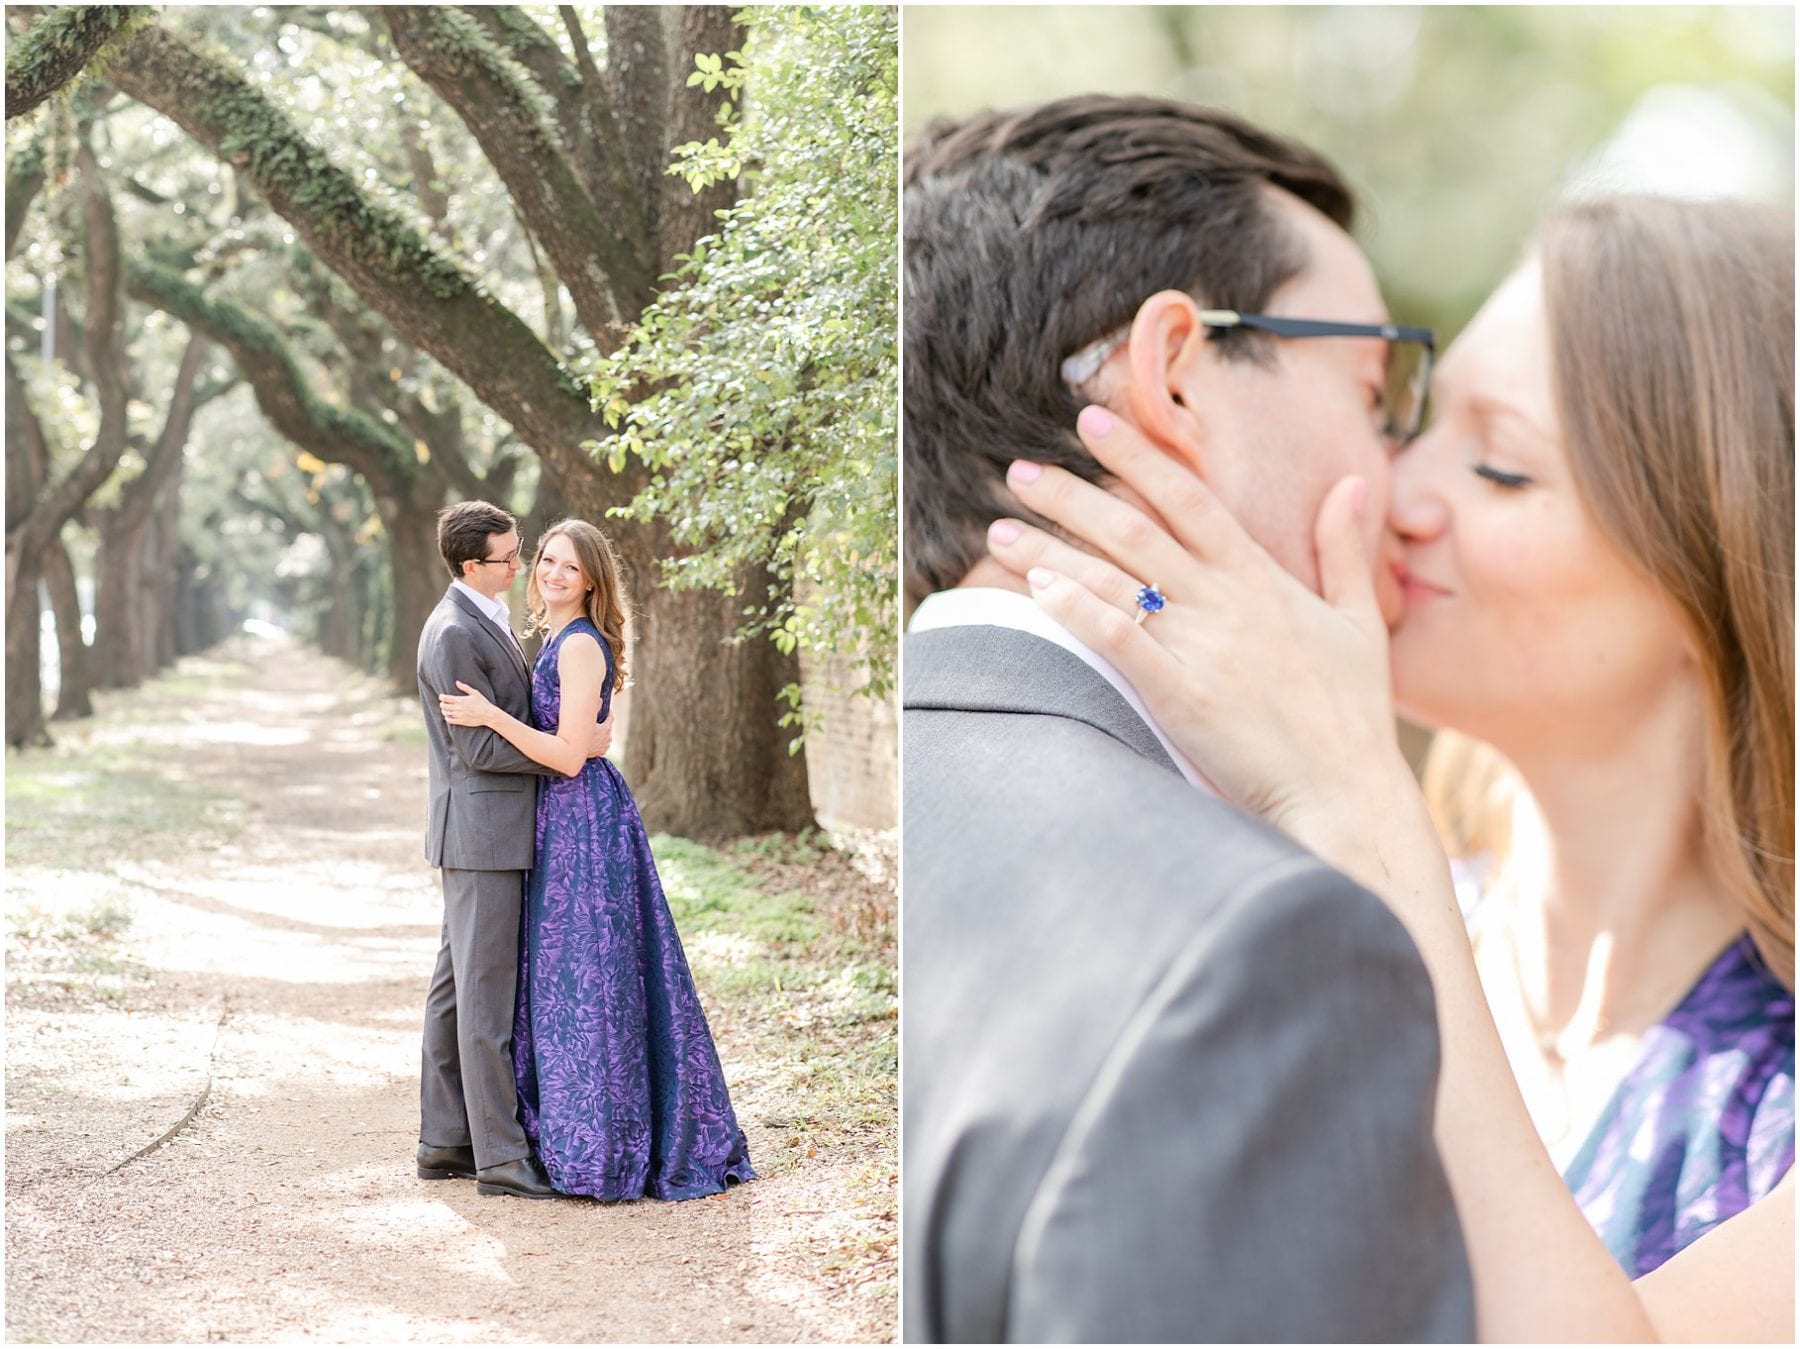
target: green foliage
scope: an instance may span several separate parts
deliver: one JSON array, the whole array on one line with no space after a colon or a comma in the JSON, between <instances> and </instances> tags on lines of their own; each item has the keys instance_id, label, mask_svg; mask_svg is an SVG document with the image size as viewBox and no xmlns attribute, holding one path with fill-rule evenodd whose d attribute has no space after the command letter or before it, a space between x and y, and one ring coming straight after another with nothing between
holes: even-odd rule
<instances>
[{"instance_id":1,"label":"green foliage","mask_svg":"<svg viewBox=\"0 0 1800 1349\"><path fill-rule=\"evenodd\" d=\"M745 12L750 34L741 52L699 56L688 83L730 93L720 137L677 147L672 169L696 190L749 173L751 189L685 257L628 341L593 373L593 400L614 432L598 449L618 468L635 455L653 470L649 486L621 514L665 519L685 553L664 565L669 585L733 590L743 566L768 566L767 593L746 596L745 630L791 650L856 655L868 676L863 690L879 696L890 687L896 627L897 325L896 116L898 63L896 10L860 7L760 7ZM801 718L795 699L788 725Z\"/></svg>"},{"instance_id":2,"label":"green foliage","mask_svg":"<svg viewBox=\"0 0 1800 1349\"><path fill-rule=\"evenodd\" d=\"M722 854L704 845L672 836L658 835L655 842L660 876L672 911L684 931L694 927L746 936L779 947L810 944L818 935L818 925L812 916L812 901L796 891L769 896Z\"/></svg>"},{"instance_id":3,"label":"green foliage","mask_svg":"<svg viewBox=\"0 0 1800 1349\"><path fill-rule=\"evenodd\" d=\"M41 178L45 171L47 154L47 140L41 136L29 140L7 159L6 169L8 197L22 189L33 180Z\"/></svg>"}]
</instances>

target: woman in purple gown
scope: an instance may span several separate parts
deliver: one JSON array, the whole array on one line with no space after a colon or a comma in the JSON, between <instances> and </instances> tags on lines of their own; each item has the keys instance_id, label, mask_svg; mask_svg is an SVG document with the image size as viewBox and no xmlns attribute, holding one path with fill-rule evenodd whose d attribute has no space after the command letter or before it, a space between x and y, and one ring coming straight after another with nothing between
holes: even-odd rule
<instances>
[{"instance_id":1,"label":"woman in purple gown","mask_svg":"<svg viewBox=\"0 0 1800 1349\"><path fill-rule=\"evenodd\" d=\"M471 690L442 702L451 721L490 726L532 758L566 775L544 780L536 812L536 856L524 912L513 1053L522 1124L556 1190L605 1200L698 1198L754 1176L711 1037L659 879L638 810L620 772L608 760L584 758L593 725L607 716L612 696L624 684L626 604L611 547L597 527L570 519L551 527L539 545L526 592L531 625L547 634L533 674L532 726L511 717Z\"/></svg>"}]
</instances>

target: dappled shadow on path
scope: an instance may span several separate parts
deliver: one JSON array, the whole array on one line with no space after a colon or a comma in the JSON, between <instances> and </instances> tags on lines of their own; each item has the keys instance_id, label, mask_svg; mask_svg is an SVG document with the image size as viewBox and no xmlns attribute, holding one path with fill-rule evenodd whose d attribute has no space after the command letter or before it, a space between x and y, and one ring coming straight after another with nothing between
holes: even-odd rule
<instances>
[{"instance_id":1,"label":"dappled shadow on path","mask_svg":"<svg viewBox=\"0 0 1800 1349\"><path fill-rule=\"evenodd\" d=\"M522 1201L478 1196L470 1182L422 1182L414 1176L420 1018L442 918L435 876L422 862L423 758L417 711L335 664L293 646L239 644L214 659L219 674L183 691L153 690L92 732L93 743L150 754L170 775L242 803L236 825L187 846L169 835L111 851L102 839L79 857L29 858L8 876L8 906L56 916L102 900L131 910L111 975L85 984L35 968L36 947L9 942L6 1322L10 1339L108 1340L761 1341L868 1339L864 1323L775 1257L796 1244L795 1211L814 1207L822 1172L789 1171L713 1198L681 1204ZM778 1141L757 1100L757 1073L733 1058L741 1038L720 1026L725 1064L755 1156L774 1156ZM166 1145L120 1167L203 1098L205 1103Z\"/></svg>"}]
</instances>

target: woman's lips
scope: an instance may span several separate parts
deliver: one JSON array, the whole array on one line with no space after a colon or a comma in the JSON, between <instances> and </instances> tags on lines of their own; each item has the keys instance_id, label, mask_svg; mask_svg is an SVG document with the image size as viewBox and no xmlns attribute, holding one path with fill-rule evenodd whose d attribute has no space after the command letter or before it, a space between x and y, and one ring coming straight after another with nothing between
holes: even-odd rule
<instances>
[{"instance_id":1,"label":"woman's lips","mask_svg":"<svg viewBox=\"0 0 1800 1349\"><path fill-rule=\"evenodd\" d=\"M1414 575L1404 562L1396 561L1393 566L1393 573L1408 606L1426 600L1447 597L1451 592L1447 589Z\"/></svg>"}]
</instances>

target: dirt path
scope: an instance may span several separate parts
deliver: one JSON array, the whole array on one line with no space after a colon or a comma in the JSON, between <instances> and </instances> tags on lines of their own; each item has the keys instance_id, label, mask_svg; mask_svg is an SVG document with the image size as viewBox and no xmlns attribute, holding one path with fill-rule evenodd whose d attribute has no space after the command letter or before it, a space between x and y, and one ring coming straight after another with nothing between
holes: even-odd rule
<instances>
[{"instance_id":1,"label":"dirt path","mask_svg":"<svg viewBox=\"0 0 1800 1349\"><path fill-rule=\"evenodd\" d=\"M414 1177L420 1015L442 914L434 875L420 860L424 751L379 690L300 648L269 642L237 645L212 672L133 703L133 721L99 719L81 749L93 762L117 752L117 785L154 770L161 811L84 802L82 820L61 819L57 855L8 866L6 1322L9 1340L860 1341L892 1338L892 1281L846 1270L843 1249L891 1248L892 1210L867 1207L869 1176L891 1160L865 1140L800 1146L783 1086L750 1027L713 1017L722 1059L762 1180L705 1201L608 1205L479 1197L470 1182L421 1182ZM31 801L8 800L9 826L28 854L20 821L58 821L57 778L39 774Z\"/></svg>"}]
</instances>

